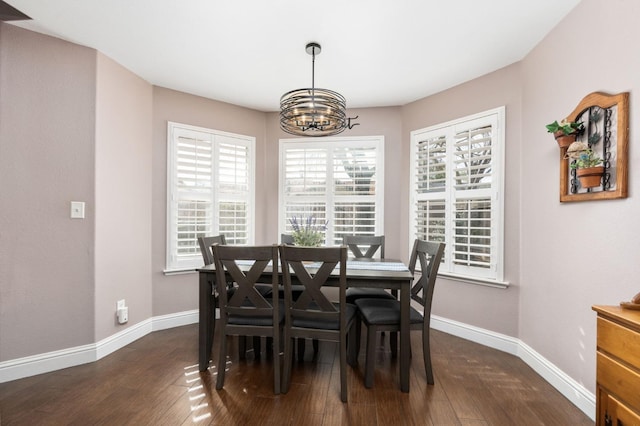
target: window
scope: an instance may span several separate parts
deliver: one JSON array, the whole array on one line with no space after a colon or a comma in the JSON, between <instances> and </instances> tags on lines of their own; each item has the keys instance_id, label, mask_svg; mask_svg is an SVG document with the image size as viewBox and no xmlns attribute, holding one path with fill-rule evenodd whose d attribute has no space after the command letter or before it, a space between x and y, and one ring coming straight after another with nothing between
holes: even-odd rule
<instances>
[{"instance_id":1,"label":"window","mask_svg":"<svg viewBox=\"0 0 640 426\"><path fill-rule=\"evenodd\" d=\"M444 241L447 247L439 273L477 280L503 282L503 192L504 106L500 108L450 122L411 132L411 217L410 242L416 238L433 241Z\"/></svg>"},{"instance_id":2,"label":"window","mask_svg":"<svg viewBox=\"0 0 640 426\"><path fill-rule=\"evenodd\" d=\"M300 139L288 139L280 141L280 190L279 228L281 233L290 233L292 229L289 220L294 217L305 220L311 216L320 224L326 221L328 225L325 237L327 245L340 245L344 235L374 235L383 234L383 195L384 172L383 164L384 142L383 136L362 138L356 137Z\"/></svg>"},{"instance_id":3,"label":"window","mask_svg":"<svg viewBox=\"0 0 640 426\"><path fill-rule=\"evenodd\" d=\"M254 166L255 138L169 122L168 127L168 145L167 270L192 269L203 264L197 240L199 236L224 234L228 244L252 244L254 239Z\"/></svg>"}]
</instances>

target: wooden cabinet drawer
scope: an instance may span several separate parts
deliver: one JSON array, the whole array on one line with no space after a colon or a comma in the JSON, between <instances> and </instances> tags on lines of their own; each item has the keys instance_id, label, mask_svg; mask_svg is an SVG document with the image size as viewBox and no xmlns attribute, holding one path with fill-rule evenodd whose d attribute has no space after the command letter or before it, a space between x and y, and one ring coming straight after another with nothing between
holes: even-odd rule
<instances>
[{"instance_id":1,"label":"wooden cabinet drawer","mask_svg":"<svg viewBox=\"0 0 640 426\"><path fill-rule=\"evenodd\" d=\"M617 426L640 426L640 416L615 398L610 395L609 394L607 404L607 413L613 421L612 423Z\"/></svg>"},{"instance_id":2,"label":"wooden cabinet drawer","mask_svg":"<svg viewBox=\"0 0 640 426\"><path fill-rule=\"evenodd\" d=\"M597 354L597 375L598 385L604 388L610 393L614 395L627 405L631 407L640 407L640 374L636 371L630 369L624 365L617 362L606 355L599 352Z\"/></svg>"},{"instance_id":3,"label":"wooden cabinet drawer","mask_svg":"<svg viewBox=\"0 0 640 426\"><path fill-rule=\"evenodd\" d=\"M603 318L597 318L597 332L598 348L631 365L636 366L640 366L640 334L613 322Z\"/></svg>"}]
</instances>

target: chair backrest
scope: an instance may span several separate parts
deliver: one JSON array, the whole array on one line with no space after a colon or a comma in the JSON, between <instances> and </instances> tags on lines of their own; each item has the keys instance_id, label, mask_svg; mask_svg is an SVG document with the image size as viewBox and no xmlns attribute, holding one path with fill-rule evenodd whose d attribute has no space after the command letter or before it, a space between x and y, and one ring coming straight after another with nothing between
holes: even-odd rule
<instances>
[{"instance_id":1,"label":"chair backrest","mask_svg":"<svg viewBox=\"0 0 640 426\"><path fill-rule=\"evenodd\" d=\"M213 264L214 260L213 261L212 245L217 244L226 245L226 239L224 235L216 235L218 236L199 237L198 241L205 265Z\"/></svg>"},{"instance_id":2,"label":"chair backrest","mask_svg":"<svg viewBox=\"0 0 640 426\"><path fill-rule=\"evenodd\" d=\"M409 266L410 271L416 275L416 264L419 259L420 265L419 278L414 281L411 291L411 298L421 304L425 309L425 318L430 315L431 306L437 274L445 248L445 243L437 242L430 242L416 239L414 243Z\"/></svg>"},{"instance_id":3,"label":"chair backrest","mask_svg":"<svg viewBox=\"0 0 640 426\"><path fill-rule=\"evenodd\" d=\"M281 234L281 244L292 245L294 245L294 239L293 235L289 234Z\"/></svg>"},{"instance_id":4,"label":"chair backrest","mask_svg":"<svg viewBox=\"0 0 640 426\"><path fill-rule=\"evenodd\" d=\"M342 330L346 325L345 315L341 315L336 306L322 293L321 288L326 282L335 267L339 265L339 301L341 306L345 306L346 294L346 268L347 250L346 246L336 247L304 247L280 245L280 255L285 293L285 320L288 326L295 319L300 319L311 322L316 321L340 321ZM292 271L296 278L296 282L304 285L304 290L294 302L292 296Z\"/></svg>"},{"instance_id":5,"label":"chair backrest","mask_svg":"<svg viewBox=\"0 0 640 426\"><path fill-rule=\"evenodd\" d=\"M353 254L355 258L373 258L377 251L379 250L379 257L383 260L385 256L384 254L385 236L355 235L345 235L343 238L343 244L348 247ZM365 252L363 253L361 249L364 245Z\"/></svg>"},{"instance_id":6,"label":"chair backrest","mask_svg":"<svg viewBox=\"0 0 640 426\"><path fill-rule=\"evenodd\" d=\"M227 281L233 281L238 286L232 294L225 291L219 291L221 318L225 318L229 315L249 317L273 317L275 322L278 316L278 287L279 281L277 273L271 273L272 295L272 300L268 301L256 287L257 283L265 281L261 277L267 267L271 265L278 265L278 245L264 246L231 246L215 244L212 248L216 272L216 277L218 289L225 288ZM247 262L241 261L254 261L250 267ZM222 270L226 273L218 273Z\"/></svg>"}]
</instances>

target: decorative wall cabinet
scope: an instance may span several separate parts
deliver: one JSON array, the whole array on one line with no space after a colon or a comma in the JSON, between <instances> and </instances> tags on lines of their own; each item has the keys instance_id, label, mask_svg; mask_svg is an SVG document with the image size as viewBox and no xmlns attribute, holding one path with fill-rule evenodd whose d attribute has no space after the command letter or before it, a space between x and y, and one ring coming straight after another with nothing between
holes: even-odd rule
<instances>
[{"instance_id":1,"label":"decorative wall cabinet","mask_svg":"<svg viewBox=\"0 0 640 426\"><path fill-rule=\"evenodd\" d=\"M629 96L628 92L612 95L598 92L594 92L586 96L566 119L573 122L583 122L584 130L577 140L586 143L593 153L603 159L604 173L599 185L592 187L585 188L580 182L577 175L577 170L570 167L571 162L575 161L567 157L567 151L571 147L562 147L560 155L560 201L565 202L623 198L627 198L628 164L628 110Z\"/></svg>"}]
</instances>

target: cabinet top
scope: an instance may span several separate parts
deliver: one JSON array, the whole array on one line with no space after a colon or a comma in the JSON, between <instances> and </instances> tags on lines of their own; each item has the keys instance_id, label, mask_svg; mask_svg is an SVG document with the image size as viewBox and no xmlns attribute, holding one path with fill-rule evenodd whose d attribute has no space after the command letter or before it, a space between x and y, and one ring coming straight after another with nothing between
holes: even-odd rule
<instances>
[{"instance_id":1,"label":"cabinet top","mask_svg":"<svg viewBox=\"0 0 640 426\"><path fill-rule=\"evenodd\" d=\"M595 305L591 308L598 313L598 315L627 326L640 331L640 310L624 309L619 306L613 306Z\"/></svg>"}]
</instances>

